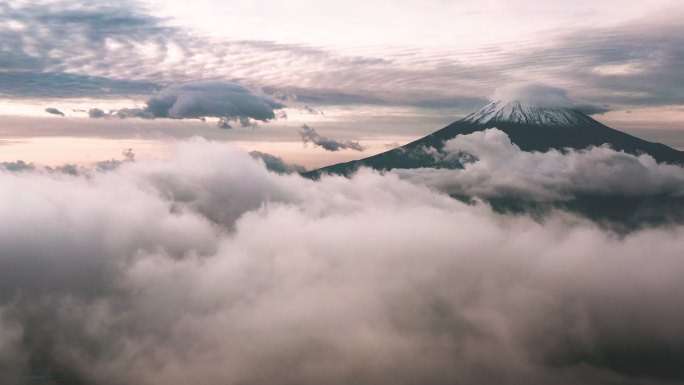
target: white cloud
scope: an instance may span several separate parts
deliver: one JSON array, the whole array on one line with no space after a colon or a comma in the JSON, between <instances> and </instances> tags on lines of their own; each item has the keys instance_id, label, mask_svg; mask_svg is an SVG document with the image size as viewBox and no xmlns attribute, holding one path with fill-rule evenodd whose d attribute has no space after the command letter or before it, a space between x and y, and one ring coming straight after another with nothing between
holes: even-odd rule
<instances>
[{"instance_id":1,"label":"white cloud","mask_svg":"<svg viewBox=\"0 0 684 385\"><path fill-rule=\"evenodd\" d=\"M532 82L528 83L520 83L498 88L495 90L494 101L500 101L504 103L519 102L536 106L547 107L554 107L569 108L573 107L574 103L570 98L567 91L560 88L551 86L537 82Z\"/></svg>"},{"instance_id":2,"label":"white cloud","mask_svg":"<svg viewBox=\"0 0 684 385\"><path fill-rule=\"evenodd\" d=\"M391 175L362 171L352 179L328 176L317 182L268 172L259 160L227 146L198 141L181 145L172 159L121 164L116 170L75 176L37 171L20 173L0 172L0 368L8 382L26 373L58 372L76 382L92 384L208 384L357 383L361 384L542 383L631 383L630 374L639 375L639 383L653 383L658 376L684 377L677 360L684 347L684 312L678 304L684 293L684 227L644 229L619 238L583 220L558 212L539 222L527 217L497 215L484 205L469 206Z\"/></svg>"},{"instance_id":3,"label":"white cloud","mask_svg":"<svg viewBox=\"0 0 684 385\"><path fill-rule=\"evenodd\" d=\"M460 135L446 142L443 156L447 159L461 160L465 162L464 169L400 169L392 172L403 178L421 184L426 184L445 192L485 198L500 197L514 197L542 201L565 200L581 194L627 196L684 196L684 168L676 165L659 164L649 155L636 156L613 150L606 146L589 148L584 150L550 150L546 152L525 152L511 142L506 133L497 129L489 129L467 135ZM470 154L476 158L463 158L464 154Z\"/></svg>"}]
</instances>

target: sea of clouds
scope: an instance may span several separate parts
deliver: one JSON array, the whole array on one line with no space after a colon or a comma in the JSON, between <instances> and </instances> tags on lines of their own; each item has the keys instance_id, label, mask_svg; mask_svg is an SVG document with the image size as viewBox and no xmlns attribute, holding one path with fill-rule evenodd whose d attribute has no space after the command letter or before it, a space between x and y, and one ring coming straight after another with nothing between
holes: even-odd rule
<instances>
[{"instance_id":1,"label":"sea of clouds","mask_svg":"<svg viewBox=\"0 0 684 385\"><path fill-rule=\"evenodd\" d=\"M486 203L466 204L413 177L362 170L350 179L330 176L314 181L296 175L270 172L262 159L227 145L196 140L180 144L168 160L147 159L68 173L36 167L0 172L0 374L3 384L16 385L42 380L71 385L300 384L657 384L684 379L684 225L648 227L620 235L568 212L554 211L542 217L496 213ZM519 154L496 131L488 131L492 148L510 151L489 168L485 151L462 171L440 171L458 179L447 187L495 194L513 191L557 198L592 184L567 182L579 177L604 176L606 161L588 175L584 163L625 155L603 148L571 153ZM682 168L653 164L647 157L630 157L629 170L649 169L645 187L681 195ZM475 134L448 145L457 153L481 139ZM628 176L622 190L612 178L605 188L627 192L637 189ZM549 165L561 170L533 173L528 167ZM486 179L482 166L498 173ZM521 181L514 178L515 171L528 176Z\"/></svg>"}]
</instances>

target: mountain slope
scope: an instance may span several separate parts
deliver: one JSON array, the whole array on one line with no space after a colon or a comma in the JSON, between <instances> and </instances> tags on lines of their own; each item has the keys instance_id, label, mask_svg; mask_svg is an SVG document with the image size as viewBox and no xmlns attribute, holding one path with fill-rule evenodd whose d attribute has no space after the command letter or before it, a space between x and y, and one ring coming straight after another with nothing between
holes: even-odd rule
<instances>
[{"instance_id":1,"label":"mountain slope","mask_svg":"<svg viewBox=\"0 0 684 385\"><path fill-rule=\"evenodd\" d=\"M361 167L368 167L380 170L388 170L398 168L419 168L424 167L449 168L460 167L460 164L445 164L440 157L433 156L434 152L442 149L444 142L461 134L467 134L495 127L505 132L516 145L525 151L543 151L568 148L579 149L606 144L610 145L613 149L635 154L647 153L660 162L684 164L684 152L673 149L665 145L646 141L606 126L576 109L533 105L517 101L491 103L480 110L450 125L427 136L401 147L370 157L354 161L332 165L303 174L308 177L316 178L325 173L344 175L349 175Z\"/></svg>"}]
</instances>

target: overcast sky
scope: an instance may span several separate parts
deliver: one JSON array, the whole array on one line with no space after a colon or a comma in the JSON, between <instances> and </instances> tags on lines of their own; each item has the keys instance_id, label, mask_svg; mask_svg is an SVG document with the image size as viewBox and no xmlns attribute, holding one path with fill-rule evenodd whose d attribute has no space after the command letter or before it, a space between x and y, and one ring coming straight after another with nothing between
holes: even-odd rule
<instances>
[{"instance_id":1,"label":"overcast sky","mask_svg":"<svg viewBox=\"0 0 684 385\"><path fill-rule=\"evenodd\" d=\"M363 151L340 151L349 159L424 135L486 104L498 88L517 82L536 81L566 89L573 98L611 111L594 117L617 128L678 147L684 145L679 129L684 129L684 4L675 0L634 1L624 0L565 1L435 0L266 1L262 0L118 1L110 5L94 1L12 1L0 2L0 131L5 148L20 139L53 136L120 138L123 132L136 132L129 139L201 135L216 139L258 143L266 141L297 142L302 123L315 127L320 134L347 140L367 140ZM237 110L209 101L242 92L249 92L251 102ZM184 104L146 111L149 100L163 101L161 95L183 98ZM334 156L314 146L297 147L298 161L314 154ZM186 83L213 82L213 86L189 89ZM195 119L208 110L210 119L204 122ZM214 85L229 81L228 90Z\"/></svg>"}]
</instances>

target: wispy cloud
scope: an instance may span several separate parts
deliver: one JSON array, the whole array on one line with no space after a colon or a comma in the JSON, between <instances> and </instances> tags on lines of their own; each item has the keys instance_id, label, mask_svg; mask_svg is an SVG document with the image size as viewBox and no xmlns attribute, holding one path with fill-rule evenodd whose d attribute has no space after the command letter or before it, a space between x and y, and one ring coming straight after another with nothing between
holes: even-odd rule
<instances>
[{"instance_id":1,"label":"wispy cloud","mask_svg":"<svg viewBox=\"0 0 684 385\"><path fill-rule=\"evenodd\" d=\"M52 107L49 107L44 110L49 114L56 115L64 117L65 115L63 112L56 108Z\"/></svg>"},{"instance_id":2,"label":"wispy cloud","mask_svg":"<svg viewBox=\"0 0 684 385\"><path fill-rule=\"evenodd\" d=\"M147 81L137 81L125 80L82 74L55 72L18 71L0 71L0 96L17 99L24 98L78 98L87 97L106 98L126 96L131 97L146 96L161 88L158 84Z\"/></svg>"},{"instance_id":3,"label":"wispy cloud","mask_svg":"<svg viewBox=\"0 0 684 385\"><path fill-rule=\"evenodd\" d=\"M142 108L135 107L118 109L105 113L102 109L96 108L89 109L88 114L90 118L104 118L109 117L153 119L161 118L176 119L203 119L207 117L220 118L219 124L220 128L230 128L229 124L230 120L236 120L243 126L251 126L250 119L261 121L267 121L276 118L275 110L285 108L283 104L260 90L251 90L239 84L227 82L198 82L176 85L164 88L150 97L146 102L146 107Z\"/></svg>"},{"instance_id":4,"label":"wispy cloud","mask_svg":"<svg viewBox=\"0 0 684 385\"><path fill-rule=\"evenodd\" d=\"M302 166L294 164L290 164L286 162L281 158L270 154L257 151L253 151L248 154L256 159L261 160L269 171L275 172L281 174L301 173L307 170Z\"/></svg>"},{"instance_id":5,"label":"wispy cloud","mask_svg":"<svg viewBox=\"0 0 684 385\"><path fill-rule=\"evenodd\" d=\"M304 144L311 143L324 149L327 151L339 151L348 149L358 151L363 151L364 147L355 141L342 141L326 137L319 134L314 128L304 124L299 131L299 134Z\"/></svg>"}]
</instances>

